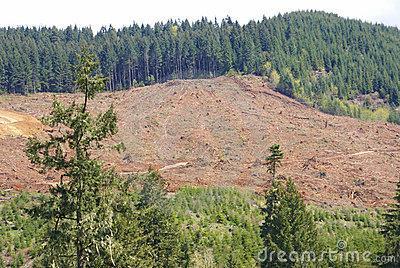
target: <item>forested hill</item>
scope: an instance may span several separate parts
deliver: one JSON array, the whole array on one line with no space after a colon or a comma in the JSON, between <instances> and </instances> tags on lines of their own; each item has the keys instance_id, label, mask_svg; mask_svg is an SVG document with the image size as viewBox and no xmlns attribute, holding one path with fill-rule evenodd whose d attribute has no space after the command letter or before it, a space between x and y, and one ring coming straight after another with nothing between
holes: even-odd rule
<instances>
[{"instance_id":1,"label":"forested hill","mask_svg":"<svg viewBox=\"0 0 400 268\"><path fill-rule=\"evenodd\" d=\"M216 76L232 71L265 75L285 93L310 102L317 102L322 98L349 99L361 94L378 92L380 97L393 106L399 106L400 36L399 29L342 18L337 15L313 11L301 11L250 22L243 26L226 17L220 24L204 18L193 23L186 21L178 22L156 23L153 27L134 25L117 30L111 27L102 29L95 35L90 28L69 27L65 29L49 28L0 28L0 88L7 92L18 93L48 91L57 92L73 91L74 72L73 67L77 62L76 54L83 47L89 47L97 54L101 64L101 72L109 78L108 89L114 90L138 85L164 81L175 78L192 78Z\"/></svg>"}]
</instances>

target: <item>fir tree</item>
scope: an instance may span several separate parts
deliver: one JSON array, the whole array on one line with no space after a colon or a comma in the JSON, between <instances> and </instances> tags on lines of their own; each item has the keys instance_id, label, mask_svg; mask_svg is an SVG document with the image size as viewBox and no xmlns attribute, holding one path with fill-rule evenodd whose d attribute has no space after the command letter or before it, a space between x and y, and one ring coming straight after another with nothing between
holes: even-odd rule
<instances>
[{"instance_id":1,"label":"fir tree","mask_svg":"<svg viewBox=\"0 0 400 268\"><path fill-rule=\"evenodd\" d=\"M381 98L393 106L399 106L399 77L400 59L399 32L397 28L371 24L343 18L328 13L299 11L258 21L251 21L243 26L227 17L219 24L204 18L191 24L187 20L180 22L155 23L154 27L135 24L116 30L111 27L103 27L95 36L90 28L68 27L64 30L53 28L0 28L0 87L11 93L22 93L44 91L72 91L74 87L72 81L77 77L70 71L76 63L75 53L79 51L82 44L90 45L100 60L102 75L109 78L107 85L108 90L127 88L140 84L150 84L154 82L162 82L174 78L196 78L222 75L231 70L240 73L265 74L264 64L267 60L280 79L272 79L280 91L292 97L301 98L320 105L316 100L325 95L346 100L360 94L378 92Z\"/></svg>"},{"instance_id":2,"label":"fir tree","mask_svg":"<svg viewBox=\"0 0 400 268\"><path fill-rule=\"evenodd\" d=\"M280 145L278 144L273 144L269 149L271 155L266 158L267 162L268 170L268 172L272 174L273 180L276 178L277 173L277 169L281 164L281 162L284 156L283 152L280 149Z\"/></svg>"},{"instance_id":3,"label":"fir tree","mask_svg":"<svg viewBox=\"0 0 400 268\"><path fill-rule=\"evenodd\" d=\"M170 205L166 197L165 182L156 171L151 170L148 172L139 176L132 177L124 187L124 193L119 199L119 210L124 212L119 214L114 232L116 240L118 241L118 249L115 262L118 267L179 267L183 260L181 248L181 239L179 233L179 229Z\"/></svg>"},{"instance_id":4,"label":"fir tree","mask_svg":"<svg viewBox=\"0 0 400 268\"><path fill-rule=\"evenodd\" d=\"M316 229L311 213L307 209L293 181L290 179L284 183L280 181L274 181L271 188L267 193L265 197L266 205L263 211L265 218L261 231L265 246L263 254L259 256L263 261L262 267L300 267L302 264L301 254L305 252L315 252L317 236ZM299 258L290 258L291 252L297 252ZM283 258L278 258L280 252L284 252Z\"/></svg>"},{"instance_id":5,"label":"fir tree","mask_svg":"<svg viewBox=\"0 0 400 268\"><path fill-rule=\"evenodd\" d=\"M400 182L398 182L396 191L395 202L385 215L385 222L382 232L386 239L386 245L387 243L386 251L386 255L395 256L395 263L389 263L395 267L399 266L395 266L400 264L400 206Z\"/></svg>"},{"instance_id":6,"label":"fir tree","mask_svg":"<svg viewBox=\"0 0 400 268\"><path fill-rule=\"evenodd\" d=\"M76 84L78 90L84 93L84 100L83 104L74 103L67 107L55 100L53 104L53 109L49 117L44 118L43 122L53 129L49 134L47 139L41 140L33 138L28 142L27 154L31 162L41 167L43 171L54 170L61 172L61 180L56 186L50 189L51 199L37 207L35 211L35 216L46 219L49 223L49 227L45 240L45 245L42 256L44 266L63 267L85 267L89 265L98 267L105 266L114 266L113 209L113 198L117 177L113 170L104 170L100 162L91 158L91 151L100 148L102 140L116 133L116 115L111 106L106 112L94 117L88 112L88 101L94 98L95 94L104 89L105 79L96 74L98 65L92 54L85 52L80 58Z\"/></svg>"}]
</instances>

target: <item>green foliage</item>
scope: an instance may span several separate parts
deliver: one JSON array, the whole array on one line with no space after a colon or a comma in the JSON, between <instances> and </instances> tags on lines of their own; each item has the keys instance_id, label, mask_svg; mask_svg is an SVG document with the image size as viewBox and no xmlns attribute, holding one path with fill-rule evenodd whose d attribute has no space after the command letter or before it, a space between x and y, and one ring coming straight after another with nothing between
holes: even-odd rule
<instances>
[{"instance_id":1,"label":"green foliage","mask_svg":"<svg viewBox=\"0 0 400 268\"><path fill-rule=\"evenodd\" d=\"M170 29L172 36L177 37L178 33L178 28L179 30L178 25L172 25Z\"/></svg>"},{"instance_id":2,"label":"green foliage","mask_svg":"<svg viewBox=\"0 0 400 268\"><path fill-rule=\"evenodd\" d=\"M367 108L354 104L350 104L349 102L341 100L337 98L330 98L325 96L320 99L318 103L318 107L324 112L334 115L349 116L354 118L358 118L363 120L374 121L380 121L384 122L386 121L396 123L396 111L390 109L386 107L380 107L374 110Z\"/></svg>"},{"instance_id":3,"label":"green foliage","mask_svg":"<svg viewBox=\"0 0 400 268\"><path fill-rule=\"evenodd\" d=\"M291 69L285 68L282 74L281 75L279 84L277 86L277 90L283 94L288 96L290 97L294 97L295 95L295 89L294 78L290 70Z\"/></svg>"},{"instance_id":4,"label":"green foliage","mask_svg":"<svg viewBox=\"0 0 400 268\"><path fill-rule=\"evenodd\" d=\"M107 245L113 248L106 252L92 253L97 256L96 260L91 259L90 266L101 267L179 267L183 262L183 249L178 222L173 210L170 200L166 197L165 184L159 174L153 171L133 177L113 188L114 195L109 197L113 212L107 216L112 217L113 224L108 235L112 234L113 243ZM12 265L19 268L21 263L25 263L31 261L24 258L23 252L27 251L30 259L34 261L36 267L47 266L48 261L43 253L42 242L49 240L48 236L52 221L48 227L47 220L32 216L28 213L34 207L38 211L37 205L44 205L51 196L32 195L23 193L6 202L0 204L0 258L12 256ZM107 233L101 233L93 237L91 241L101 240L107 242ZM73 261L62 263L58 261L55 266L70 267L76 266ZM93 218L104 219L104 215L92 215ZM62 241L58 238L58 242L68 245L70 241ZM106 258L112 258L113 263L105 263ZM55 234L63 236L61 232Z\"/></svg>"},{"instance_id":5,"label":"green foliage","mask_svg":"<svg viewBox=\"0 0 400 268\"><path fill-rule=\"evenodd\" d=\"M262 227L262 237L264 241L264 257L263 267L292 267L301 266L301 259L291 259L286 256L287 262L283 263L279 261L278 256L279 252L283 251L288 255L294 251L299 252L312 251L317 252L317 230L311 213L306 207L300 196L293 181L290 179L284 183L280 181L274 180L271 188L267 193L265 197L264 220Z\"/></svg>"},{"instance_id":6,"label":"green foliage","mask_svg":"<svg viewBox=\"0 0 400 268\"><path fill-rule=\"evenodd\" d=\"M162 179L156 172L150 171L141 177L140 184L138 179L131 179L124 181L112 170L105 170L99 161L91 158L92 151L103 148L102 141L117 132L116 115L112 106L105 112L94 117L88 111L88 101L94 98L95 94L105 88L105 79L96 74L98 65L93 54L84 52L80 58L76 86L77 90L84 93L84 104L73 103L67 107L54 100L52 113L41 121L54 129L46 139L30 138L26 152L31 162L41 167L43 172L56 170L61 173L60 183L50 189L49 199L42 202L33 209L33 216L46 224L46 232L43 236L43 247L39 252L39 257L35 260L38 266L59 267L175 267L181 263L181 249L177 226L173 214L167 207L166 194ZM15 265L20 265L18 254ZM119 144L117 148L122 149L123 145Z\"/></svg>"},{"instance_id":7,"label":"green foliage","mask_svg":"<svg viewBox=\"0 0 400 268\"><path fill-rule=\"evenodd\" d=\"M272 64L271 62L267 61L263 64L262 63L261 70L261 74L262 76L266 76L268 77L270 76L272 71L273 71Z\"/></svg>"},{"instance_id":8,"label":"green foliage","mask_svg":"<svg viewBox=\"0 0 400 268\"><path fill-rule=\"evenodd\" d=\"M272 70L269 76L269 81L275 86L279 85L280 81L280 76L276 70Z\"/></svg>"},{"instance_id":9,"label":"green foliage","mask_svg":"<svg viewBox=\"0 0 400 268\"><path fill-rule=\"evenodd\" d=\"M76 78L73 68L80 60L75 55L84 44L92 48L100 62L100 73L108 78L107 89L112 90L165 81L174 78L185 78L208 77L226 74L231 69L241 73L251 73L271 77L275 69L273 81L281 91L288 95L314 102L322 95L347 100L361 94L376 92L389 104L395 106L399 105L400 34L397 28L365 23L358 20L344 19L334 14L312 11L299 11L247 23L242 25L228 17L218 24L205 18L192 23L186 20L179 22L156 23L154 27L135 24L117 30L112 27L102 29L94 35L90 28L68 27L64 29L42 27L38 28L0 28L0 37L2 44L0 51L0 87L5 89L10 93L24 93L43 91L73 91Z\"/></svg>"},{"instance_id":10,"label":"green foliage","mask_svg":"<svg viewBox=\"0 0 400 268\"><path fill-rule=\"evenodd\" d=\"M23 266L24 262L24 257L22 252L19 252L14 258L12 263L11 266L13 268L18 268Z\"/></svg>"},{"instance_id":11,"label":"green foliage","mask_svg":"<svg viewBox=\"0 0 400 268\"><path fill-rule=\"evenodd\" d=\"M118 196L118 208L120 212L116 220L114 234L118 244L115 251L115 263L117 267L179 267L183 261L183 256L178 224L170 203L166 196L165 183L158 173L150 170L148 173L138 176L130 178L127 184L124 184L124 194Z\"/></svg>"},{"instance_id":12,"label":"green foliage","mask_svg":"<svg viewBox=\"0 0 400 268\"><path fill-rule=\"evenodd\" d=\"M273 144L269 149L269 150L271 154L265 159L267 160L268 172L272 174L274 180L276 177L277 169L281 164L282 158L283 160L284 155L280 148L280 145L278 144Z\"/></svg>"},{"instance_id":13,"label":"green foliage","mask_svg":"<svg viewBox=\"0 0 400 268\"><path fill-rule=\"evenodd\" d=\"M281 78L277 71L272 67L272 63L268 61L266 61L261 67L261 75L265 77L267 81L271 83L275 86L281 85L280 84Z\"/></svg>"},{"instance_id":14,"label":"green foliage","mask_svg":"<svg viewBox=\"0 0 400 268\"><path fill-rule=\"evenodd\" d=\"M262 218L260 207L264 206L262 198L252 193L228 188L201 188L185 187L178 191L174 197L167 198L164 183L157 173L151 172L132 177L115 189L119 193L114 197L117 212L114 218L113 233L115 238L113 259L116 267L166 267L205 267L258 267L257 257L263 246L260 229ZM381 253L385 246L384 236L380 233L383 217L382 210L346 208L333 208L325 209L314 206L307 206L314 219L318 235L316 244L320 252L329 250L337 251L338 241L345 241L346 245L343 253L354 251L362 253L366 251L371 252L371 260ZM24 263L35 262L34 267L43 267L37 253L46 229L44 221L33 218L27 213L34 205L49 197L34 194L23 193L9 200L0 203L0 265L3 258L3 267L10 266L20 252L26 252ZM340 260L332 261L325 255L324 259L316 263L316 267L375 267L373 262L352 261ZM158 257L157 251L162 252ZM6 266L5 260L10 261Z\"/></svg>"},{"instance_id":15,"label":"green foliage","mask_svg":"<svg viewBox=\"0 0 400 268\"><path fill-rule=\"evenodd\" d=\"M37 206L34 212L35 216L48 222L48 229L44 239L44 247L42 253L43 265L61 267L71 266L84 267L89 263L96 266L106 266L114 263L113 256L113 228L114 196L119 192L115 191L118 182L117 176L113 170L104 170L100 162L90 158L90 152L101 147L100 141L116 133L116 116L111 106L106 112L93 117L87 111L88 101L104 86L104 80L95 74L97 65L94 60L94 56L84 52L81 58L77 78L76 89L86 94L83 105L74 103L67 107L56 101L53 104L53 109L49 117L44 118L43 122L55 130L47 139L30 138L26 152L31 162L41 167L43 171L57 170L62 173L60 183L50 189L50 199Z\"/></svg>"},{"instance_id":16,"label":"green foliage","mask_svg":"<svg viewBox=\"0 0 400 268\"><path fill-rule=\"evenodd\" d=\"M259 233L259 223L262 219L258 207L259 199L255 196L247 192L243 192L230 188L199 188L185 187L178 191L172 200L174 210L177 214L180 225L183 239L186 259L186 265L190 267L257 267L257 255L262 247L262 243Z\"/></svg>"},{"instance_id":17,"label":"green foliage","mask_svg":"<svg viewBox=\"0 0 400 268\"><path fill-rule=\"evenodd\" d=\"M2 256L0 254L0 268L6 268L6 266L5 261L4 261Z\"/></svg>"},{"instance_id":18,"label":"green foliage","mask_svg":"<svg viewBox=\"0 0 400 268\"><path fill-rule=\"evenodd\" d=\"M239 76L241 74L239 73L235 70L233 69L229 69L229 70L226 74L226 76L231 77Z\"/></svg>"},{"instance_id":19,"label":"green foliage","mask_svg":"<svg viewBox=\"0 0 400 268\"><path fill-rule=\"evenodd\" d=\"M341 100L337 98L333 98L333 99L326 97L322 97L322 98L319 103L320 107L321 110L329 114L336 115L343 115L343 116L347 115L352 117L361 118L361 109L360 107L356 105L352 105L347 102Z\"/></svg>"},{"instance_id":20,"label":"green foliage","mask_svg":"<svg viewBox=\"0 0 400 268\"><path fill-rule=\"evenodd\" d=\"M380 232L382 220L382 212L379 210L370 210L351 208L346 208L324 209L316 207L310 207L317 225L319 246L324 251L338 251L340 245L344 257L347 252L359 252L359 261L355 258L344 258L340 259L339 257L330 259L327 256L323 261L319 262L320 267L376 267L375 261L380 254L385 246L384 238ZM362 259L361 255L366 252L370 253L369 257L370 261Z\"/></svg>"},{"instance_id":21,"label":"green foliage","mask_svg":"<svg viewBox=\"0 0 400 268\"><path fill-rule=\"evenodd\" d=\"M36 204L42 200L41 196L34 194L22 193L16 196L12 195L4 195L3 197L10 200L6 202L0 202L0 267L6 267L5 260L4 262L6 256L14 256L13 261L16 265L25 262L23 257L21 261L21 252L29 249L29 254L31 258L35 257L42 234L43 236L44 230L45 222L41 220L36 220L30 217L29 210Z\"/></svg>"},{"instance_id":22,"label":"green foliage","mask_svg":"<svg viewBox=\"0 0 400 268\"><path fill-rule=\"evenodd\" d=\"M388 122L398 124L400 125L400 112L393 109L391 110L390 110L388 118Z\"/></svg>"},{"instance_id":23,"label":"green foliage","mask_svg":"<svg viewBox=\"0 0 400 268\"><path fill-rule=\"evenodd\" d=\"M386 252L387 254L395 256L396 260L396 264L399 265L400 263L400 182L398 182L396 191L395 202L389 210L385 214L385 222L382 232L385 237L387 247L386 248Z\"/></svg>"},{"instance_id":24,"label":"green foliage","mask_svg":"<svg viewBox=\"0 0 400 268\"><path fill-rule=\"evenodd\" d=\"M96 93L103 91L105 88L106 79L100 75L96 74L98 71L99 66L99 62L95 60L95 55L91 54L85 49L80 56L79 54L79 64L77 70L77 77L76 79L77 91L85 94L85 106L87 99L93 99Z\"/></svg>"}]
</instances>

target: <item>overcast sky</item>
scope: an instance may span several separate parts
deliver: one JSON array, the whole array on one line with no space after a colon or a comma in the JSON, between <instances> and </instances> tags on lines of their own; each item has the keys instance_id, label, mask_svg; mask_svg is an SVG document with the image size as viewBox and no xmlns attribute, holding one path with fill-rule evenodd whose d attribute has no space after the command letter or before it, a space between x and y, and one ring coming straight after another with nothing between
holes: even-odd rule
<instances>
[{"instance_id":1,"label":"overcast sky","mask_svg":"<svg viewBox=\"0 0 400 268\"><path fill-rule=\"evenodd\" d=\"M0 26L52 26L65 27L69 25L90 26L96 31L102 26L111 24L117 28L125 25L129 25L134 21L138 23L152 24L157 21L165 21L171 18L176 19L183 19L187 18L192 21L204 16L220 19L228 15L241 23L245 23L252 19L259 20L264 14L268 17L290 11L312 9L333 12L345 17L356 18L371 22L377 22L400 27L400 0L265 0L199 0L193 1L173 0L64 0L6 0L1 2L0 21Z\"/></svg>"}]
</instances>

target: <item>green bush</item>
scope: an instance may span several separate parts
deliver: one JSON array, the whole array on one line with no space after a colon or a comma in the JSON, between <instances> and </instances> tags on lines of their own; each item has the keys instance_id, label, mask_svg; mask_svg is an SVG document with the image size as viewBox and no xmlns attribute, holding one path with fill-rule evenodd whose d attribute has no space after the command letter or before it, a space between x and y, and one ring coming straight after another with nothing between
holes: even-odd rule
<instances>
[{"instance_id":1,"label":"green bush","mask_svg":"<svg viewBox=\"0 0 400 268\"><path fill-rule=\"evenodd\" d=\"M384 121L400 124L400 117L399 113L394 110L391 110L387 107L380 107L374 110L356 105L340 99L323 96L318 102L317 107L322 111L326 113L334 115L347 116L364 120L371 121L379 121L386 122Z\"/></svg>"},{"instance_id":2,"label":"green bush","mask_svg":"<svg viewBox=\"0 0 400 268\"><path fill-rule=\"evenodd\" d=\"M6 266L6 265L5 261L4 261L2 256L0 254L0 268L5 268Z\"/></svg>"},{"instance_id":3,"label":"green bush","mask_svg":"<svg viewBox=\"0 0 400 268\"><path fill-rule=\"evenodd\" d=\"M400 124L400 112L393 109L391 109L388 118L388 122L398 124Z\"/></svg>"},{"instance_id":4,"label":"green bush","mask_svg":"<svg viewBox=\"0 0 400 268\"><path fill-rule=\"evenodd\" d=\"M241 73L237 71L236 70L231 68L231 69L228 70L226 74L227 77L233 77L241 75Z\"/></svg>"}]
</instances>

